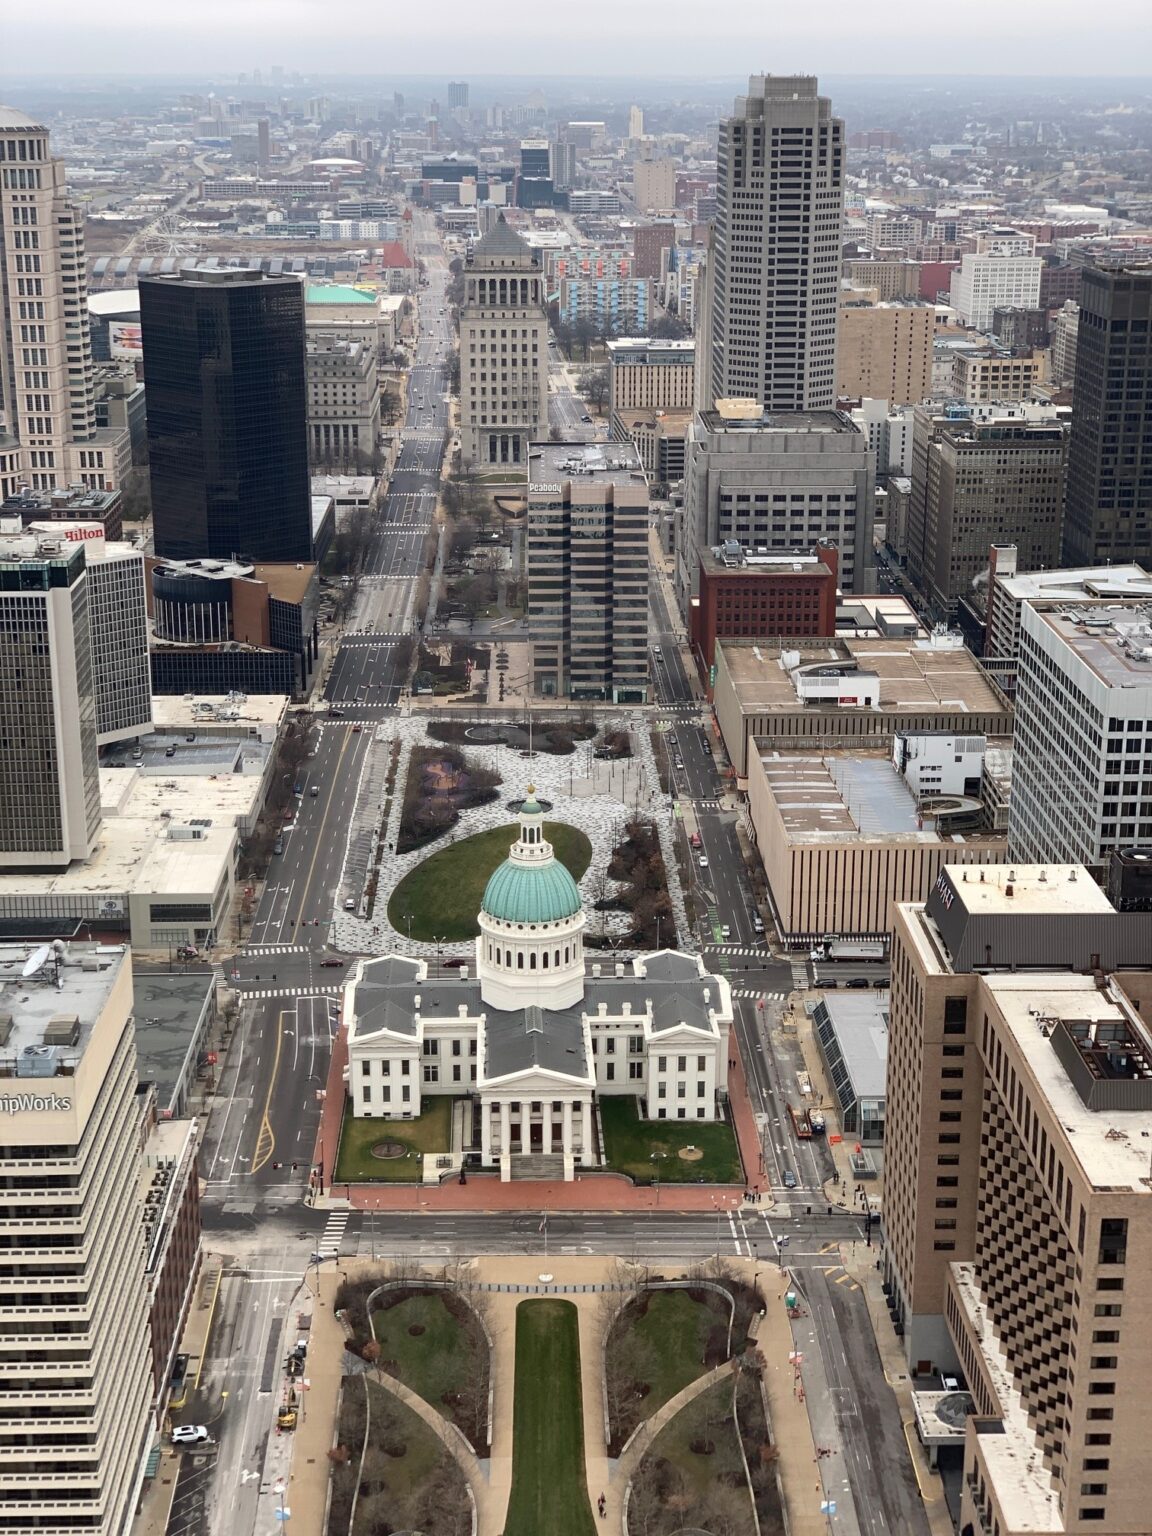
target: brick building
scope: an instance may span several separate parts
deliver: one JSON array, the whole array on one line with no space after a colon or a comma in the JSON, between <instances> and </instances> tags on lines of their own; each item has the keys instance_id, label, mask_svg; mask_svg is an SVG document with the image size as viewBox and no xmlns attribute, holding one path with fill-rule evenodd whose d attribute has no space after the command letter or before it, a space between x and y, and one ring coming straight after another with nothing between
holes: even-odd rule
<instances>
[{"instance_id":1,"label":"brick building","mask_svg":"<svg viewBox=\"0 0 1152 1536\"><path fill-rule=\"evenodd\" d=\"M717 640L763 636L832 637L836 632L838 554L834 545L820 544L809 552L758 554L733 543L700 552L699 594L690 602L689 619L691 644L702 674L707 678L714 661Z\"/></svg>"}]
</instances>

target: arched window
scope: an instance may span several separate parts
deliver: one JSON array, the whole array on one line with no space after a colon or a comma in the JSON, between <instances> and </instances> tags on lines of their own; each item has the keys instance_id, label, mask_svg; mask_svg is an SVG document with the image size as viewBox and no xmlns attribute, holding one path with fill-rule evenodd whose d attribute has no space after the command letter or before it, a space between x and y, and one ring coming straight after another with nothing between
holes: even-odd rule
<instances>
[{"instance_id":1,"label":"arched window","mask_svg":"<svg viewBox=\"0 0 1152 1536\"><path fill-rule=\"evenodd\" d=\"M537 969L537 955L534 950L530 955L530 962L529 969Z\"/></svg>"},{"instance_id":2,"label":"arched window","mask_svg":"<svg viewBox=\"0 0 1152 1536\"><path fill-rule=\"evenodd\" d=\"M522 970L524 967L524 955L522 951L518 951L517 954L517 969Z\"/></svg>"},{"instance_id":3,"label":"arched window","mask_svg":"<svg viewBox=\"0 0 1152 1536\"><path fill-rule=\"evenodd\" d=\"M564 963L567 964L569 963L569 947L565 945L564 954Z\"/></svg>"},{"instance_id":4,"label":"arched window","mask_svg":"<svg viewBox=\"0 0 1152 1536\"><path fill-rule=\"evenodd\" d=\"M555 953L555 958L554 963L556 967L559 967L561 963L561 954L558 948Z\"/></svg>"},{"instance_id":5,"label":"arched window","mask_svg":"<svg viewBox=\"0 0 1152 1536\"><path fill-rule=\"evenodd\" d=\"M512 960L511 951L505 951L505 968L511 968L512 964Z\"/></svg>"}]
</instances>

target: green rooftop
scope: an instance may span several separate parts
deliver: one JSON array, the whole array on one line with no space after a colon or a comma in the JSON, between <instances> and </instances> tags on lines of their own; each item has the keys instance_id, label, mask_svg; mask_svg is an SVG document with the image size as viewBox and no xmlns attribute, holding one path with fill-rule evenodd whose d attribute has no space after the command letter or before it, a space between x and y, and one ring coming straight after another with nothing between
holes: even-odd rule
<instances>
[{"instance_id":1,"label":"green rooftop","mask_svg":"<svg viewBox=\"0 0 1152 1536\"><path fill-rule=\"evenodd\" d=\"M372 305L376 301L373 295L346 285L308 285L306 293L306 303L311 304Z\"/></svg>"}]
</instances>

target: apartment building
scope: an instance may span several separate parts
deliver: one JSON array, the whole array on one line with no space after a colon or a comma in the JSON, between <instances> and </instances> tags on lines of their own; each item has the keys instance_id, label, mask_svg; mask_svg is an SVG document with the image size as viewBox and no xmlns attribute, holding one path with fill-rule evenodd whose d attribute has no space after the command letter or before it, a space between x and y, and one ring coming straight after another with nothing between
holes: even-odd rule
<instances>
[{"instance_id":1,"label":"apartment building","mask_svg":"<svg viewBox=\"0 0 1152 1536\"><path fill-rule=\"evenodd\" d=\"M79 484L102 490L115 489L132 462L129 433L98 426L91 337L87 305L87 273L84 245L84 213L68 197L64 164L50 155L49 128L15 109L0 106L0 300L4 345L0 352L0 412L8 439L0 450L0 494L11 495L20 484L43 490Z\"/></svg>"},{"instance_id":2,"label":"apartment building","mask_svg":"<svg viewBox=\"0 0 1152 1536\"><path fill-rule=\"evenodd\" d=\"M559 288L558 311L561 321L572 327L584 322L590 324L597 335L637 335L646 332L652 320L653 283L647 279L629 275L596 277L578 275L562 277Z\"/></svg>"},{"instance_id":3,"label":"apartment building","mask_svg":"<svg viewBox=\"0 0 1152 1536\"><path fill-rule=\"evenodd\" d=\"M1030 567L1058 566L1060 557L1068 432L1059 407L970 406L918 406L914 411L908 542L908 572L939 617L953 617L959 601L986 567L988 546L995 542L1015 542Z\"/></svg>"},{"instance_id":4,"label":"apartment building","mask_svg":"<svg viewBox=\"0 0 1152 1536\"><path fill-rule=\"evenodd\" d=\"M850 293L841 307L837 357L837 392L840 397L882 399L894 406L919 403L930 394L935 307L921 302L853 303Z\"/></svg>"},{"instance_id":5,"label":"apartment building","mask_svg":"<svg viewBox=\"0 0 1152 1536\"><path fill-rule=\"evenodd\" d=\"M1152 842L1152 780L1147 773L1152 750L1152 605L1138 601L1127 605L1098 598L1089 602L1032 601L1024 605L1020 617L1016 699L1017 729L1009 842L1011 856L1024 862L1074 861L1102 871L1112 850Z\"/></svg>"},{"instance_id":6,"label":"apartment building","mask_svg":"<svg viewBox=\"0 0 1152 1536\"><path fill-rule=\"evenodd\" d=\"M713 245L711 358L700 361L710 372L710 404L720 398L755 398L771 413L819 410L834 405L836 384L835 352L843 211L844 131L827 98L819 96L814 76L751 76L747 95L736 99L733 115L720 121L717 168L717 207Z\"/></svg>"},{"instance_id":7,"label":"apartment building","mask_svg":"<svg viewBox=\"0 0 1152 1536\"><path fill-rule=\"evenodd\" d=\"M467 259L464 296L460 316L460 434L462 461L466 464L528 464L528 443L548 434L548 327L540 258L507 224L501 213L490 231L473 246Z\"/></svg>"},{"instance_id":8,"label":"apartment building","mask_svg":"<svg viewBox=\"0 0 1152 1536\"><path fill-rule=\"evenodd\" d=\"M700 551L732 541L773 554L830 541L838 549L840 580L844 591L868 591L871 585L874 502L874 467L867 437L850 418L833 410L767 413L756 400L718 400L715 407L696 413L686 451L684 508L677 536L676 585L684 613L697 589Z\"/></svg>"},{"instance_id":9,"label":"apartment building","mask_svg":"<svg viewBox=\"0 0 1152 1536\"><path fill-rule=\"evenodd\" d=\"M533 443L528 486L528 615L533 644L533 690L545 696L618 702L646 702L648 695L648 488L635 448L620 443L602 445Z\"/></svg>"},{"instance_id":10,"label":"apartment building","mask_svg":"<svg viewBox=\"0 0 1152 1536\"><path fill-rule=\"evenodd\" d=\"M358 464L370 465L379 443L381 403L375 348L363 341L348 341L333 335L310 334L307 344L306 372L308 395L308 427L312 465L354 466Z\"/></svg>"},{"instance_id":11,"label":"apartment building","mask_svg":"<svg viewBox=\"0 0 1152 1536\"><path fill-rule=\"evenodd\" d=\"M97 719L90 590L84 542L22 534L0 540L0 866L34 869L59 868L90 855L99 832L101 815L97 747Z\"/></svg>"},{"instance_id":12,"label":"apartment building","mask_svg":"<svg viewBox=\"0 0 1152 1536\"><path fill-rule=\"evenodd\" d=\"M952 391L959 400L975 403L1003 403L1032 399L1040 374L1041 360L1033 356L1011 356L992 350L973 352L956 352L952 365Z\"/></svg>"},{"instance_id":13,"label":"apartment building","mask_svg":"<svg viewBox=\"0 0 1152 1536\"><path fill-rule=\"evenodd\" d=\"M638 209L645 213L665 213L673 211L677 205L676 197L677 167L675 160L669 157L646 158L641 156L633 162L633 198Z\"/></svg>"},{"instance_id":14,"label":"apartment building","mask_svg":"<svg viewBox=\"0 0 1152 1536\"><path fill-rule=\"evenodd\" d=\"M851 258L843 262L843 276L852 286L875 289L879 302L887 302L920 297L921 279L921 267L919 262L903 258L895 259Z\"/></svg>"},{"instance_id":15,"label":"apartment building","mask_svg":"<svg viewBox=\"0 0 1152 1536\"><path fill-rule=\"evenodd\" d=\"M1075 384L1079 315L1079 305L1074 301L1067 299L1053 318L1051 337L1050 381L1053 387L1071 389Z\"/></svg>"},{"instance_id":16,"label":"apartment building","mask_svg":"<svg viewBox=\"0 0 1152 1536\"><path fill-rule=\"evenodd\" d=\"M966 1424L960 1528L1003 1536L1107 1530L1121 1536L1146 1531L1146 1383L1152 1355L1145 1323L1152 1300L1145 1257L1152 1239L1148 1194L1148 1139L1152 1131L1152 1040L1147 1023L1149 971L1152 948L1152 911L1118 911L1080 864L1048 864L984 869L945 866L926 901L895 907L887 1071L883 1274L891 1315L913 1373L958 1372L973 1402Z\"/></svg>"},{"instance_id":17,"label":"apartment building","mask_svg":"<svg viewBox=\"0 0 1152 1536\"><path fill-rule=\"evenodd\" d=\"M0 1211L6 1236L0 1265L0 1526L8 1536L40 1536L44 1531L87 1530L106 1536L124 1536L131 1526L153 1432L149 1412L152 1390L145 1269L141 1142L129 953L57 942L50 950L11 946L0 952L5 980L0 989L0 1105L4 1118L4 1180Z\"/></svg>"},{"instance_id":18,"label":"apartment building","mask_svg":"<svg viewBox=\"0 0 1152 1536\"><path fill-rule=\"evenodd\" d=\"M989 245L977 252L967 252L962 256L959 268L952 272L950 287L950 302L965 325L981 331L991 330L995 310L1006 308L1035 308L1039 306L1041 273L1044 265L1042 258L1029 254L1015 254L1015 242L1007 240L1000 245Z\"/></svg>"},{"instance_id":19,"label":"apartment building","mask_svg":"<svg viewBox=\"0 0 1152 1536\"><path fill-rule=\"evenodd\" d=\"M609 405L613 419L619 412L648 407L665 410L690 410L693 404L696 348L693 340L655 340L647 338L613 340L607 343L610 388Z\"/></svg>"}]
</instances>

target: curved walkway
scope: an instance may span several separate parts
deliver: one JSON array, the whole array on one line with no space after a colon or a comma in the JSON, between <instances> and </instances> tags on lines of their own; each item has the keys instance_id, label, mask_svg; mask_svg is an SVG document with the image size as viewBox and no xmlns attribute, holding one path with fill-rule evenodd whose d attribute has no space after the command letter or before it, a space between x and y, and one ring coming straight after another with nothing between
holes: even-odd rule
<instances>
[{"instance_id":1,"label":"curved walkway","mask_svg":"<svg viewBox=\"0 0 1152 1536\"><path fill-rule=\"evenodd\" d=\"M430 1404L398 1379L382 1371L378 1366L368 1371L370 1378L407 1406L435 1433L455 1459L471 1490L476 1517L474 1531L499 1530L506 1507L506 1496L495 1500L482 1463L461 1430ZM499 1508L489 1508L498 1501Z\"/></svg>"},{"instance_id":2,"label":"curved walkway","mask_svg":"<svg viewBox=\"0 0 1152 1536\"><path fill-rule=\"evenodd\" d=\"M624 1531L624 1503L627 1489L643 1458L655 1439L677 1413L710 1387L724 1379L731 1379L731 1367L726 1361L700 1376L683 1388L638 1427L610 1472L611 1482L607 1490L608 1516L607 1525L610 1532Z\"/></svg>"}]
</instances>

